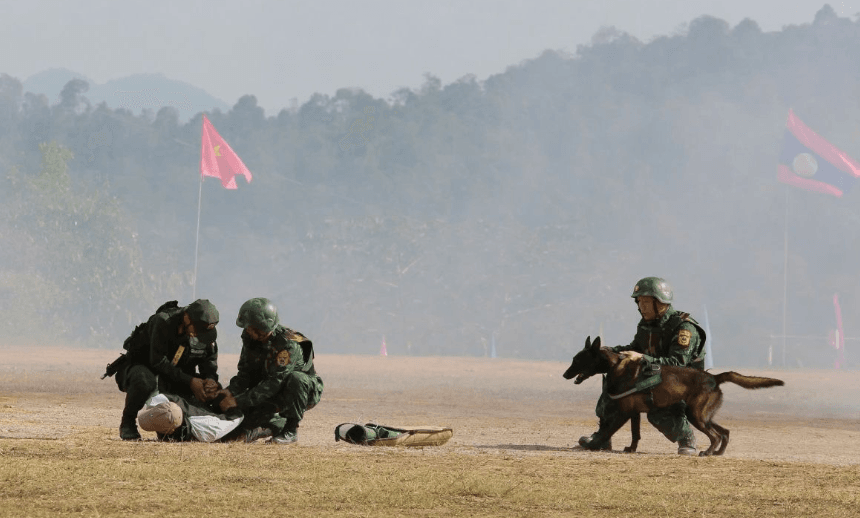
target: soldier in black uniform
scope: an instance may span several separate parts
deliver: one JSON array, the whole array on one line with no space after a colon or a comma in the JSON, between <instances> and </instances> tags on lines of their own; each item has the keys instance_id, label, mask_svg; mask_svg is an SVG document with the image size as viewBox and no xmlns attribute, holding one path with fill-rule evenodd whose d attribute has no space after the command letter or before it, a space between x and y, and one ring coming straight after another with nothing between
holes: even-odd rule
<instances>
[{"instance_id":1,"label":"soldier in black uniform","mask_svg":"<svg viewBox=\"0 0 860 518\"><path fill-rule=\"evenodd\" d=\"M276 307L267 298L254 298L245 302L240 308L236 324L244 330L241 336L243 345L238 365L238 374L231 379L228 387L218 393L224 396L220 403L221 410L225 412L238 408L245 416L242 426L245 434L244 441L251 442L262 437L272 436L269 442L277 444L294 444L298 439L297 429L305 411L314 407L320 400L323 389L322 379L317 375L313 364L314 354L311 341L300 333L280 325Z\"/></svg>"},{"instance_id":2,"label":"soldier in black uniform","mask_svg":"<svg viewBox=\"0 0 860 518\"><path fill-rule=\"evenodd\" d=\"M199 299L185 307L180 307L176 301L165 303L144 323L136 327L124 344L127 359L116 373L116 381L120 390L126 393L125 405L120 426L120 436L122 440L141 440L136 421L137 413L155 392L168 393L205 402L215 398L219 390L217 367L216 325L220 318L215 306L206 299Z\"/></svg>"}]
</instances>

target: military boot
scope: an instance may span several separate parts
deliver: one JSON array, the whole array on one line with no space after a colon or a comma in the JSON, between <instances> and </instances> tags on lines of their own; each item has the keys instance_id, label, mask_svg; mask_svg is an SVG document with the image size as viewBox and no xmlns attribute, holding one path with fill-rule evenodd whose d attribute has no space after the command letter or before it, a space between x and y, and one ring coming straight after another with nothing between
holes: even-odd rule
<instances>
[{"instance_id":1,"label":"military boot","mask_svg":"<svg viewBox=\"0 0 860 518\"><path fill-rule=\"evenodd\" d=\"M590 436L582 436L578 442L581 447L590 450L612 450L611 440L612 439L601 434L599 430Z\"/></svg>"},{"instance_id":2,"label":"military boot","mask_svg":"<svg viewBox=\"0 0 860 518\"><path fill-rule=\"evenodd\" d=\"M598 431L591 435L590 437L586 436L580 438L579 443L583 448L591 450L612 450L611 437L628 421L629 417L625 415L616 413L610 413L600 417Z\"/></svg>"},{"instance_id":3,"label":"military boot","mask_svg":"<svg viewBox=\"0 0 860 518\"><path fill-rule=\"evenodd\" d=\"M141 436L138 430L136 420L138 412L142 409L148 396L141 397L137 392L126 393L126 394L120 427L120 438L125 441L137 441L141 440Z\"/></svg>"},{"instance_id":4,"label":"military boot","mask_svg":"<svg viewBox=\"0 0 860 518\"><path fill-rule=\"evenodd\" d=\"M297 443L298 439L298 434L297 429L300 421L293 419L288 419L283 431L279 434L271 438L268 442L273 444L288 445Z\"/></svg>"},{"instance_id":5,"label":"military boot","mask_svg":"<svg viewBox=\"0 0 860 518\"><path fill-rule=\"evenodd\" d=\"M678 454L680 455L695 456L697 453L695 436L692 432L687 435L683 437L678 440Z\"/></svg>"},{"instance_id":6,"label":"military boot","mask_svg":"<svg viewBox=\"0 0 860 518\"><path fill-rule=\"evenodd\" d=\"M245 443L250 443L254 442L259 439L263 438L272 437L272 430L267 427L258 427L250 430L247 430L242 438Z\"/></svg>"},{"instance_id":7,"label":"military boot","mask_svg":"<svg viewBox=\"0 0 860 518\"><path fill-rule=\"evenodd\" d=\"M124 411L123 414L119 430L120 438L125 441L138 441L142 439L136 424L136 413L132 413Z\"/></svg>"},{"instance_id":8,"label":"military boot","mask_svg":"<svg viewBox=\"0 0 860 518\"><path fill-rule=\"evenodd\" d=\"M601 418L599 424L599 429L590 436L584 436L580 438L578 442L581 447L590 450L612 450L611 439L611 434L608 429L607 422L605 419Z\"/></svg>"}]
</instances>

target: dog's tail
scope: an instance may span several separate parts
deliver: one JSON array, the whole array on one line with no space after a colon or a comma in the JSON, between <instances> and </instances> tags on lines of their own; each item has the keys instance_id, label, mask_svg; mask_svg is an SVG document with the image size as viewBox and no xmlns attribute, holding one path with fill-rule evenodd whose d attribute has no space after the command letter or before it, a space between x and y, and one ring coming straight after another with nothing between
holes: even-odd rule
<instances>
[{"instance_id":1,"label":"dog's tail","mask_svg":"<svg viewBox=\"0 0 860 518\"><path fill-rule=\"evenodd\" d=\"M765 388L775 386L784 386L784 381L772 378L742 375L733 371L729 371L715 375L717 386L725 382L730 382L740 386L746 389L754 389Z\"/></svg>"}]
</instances>

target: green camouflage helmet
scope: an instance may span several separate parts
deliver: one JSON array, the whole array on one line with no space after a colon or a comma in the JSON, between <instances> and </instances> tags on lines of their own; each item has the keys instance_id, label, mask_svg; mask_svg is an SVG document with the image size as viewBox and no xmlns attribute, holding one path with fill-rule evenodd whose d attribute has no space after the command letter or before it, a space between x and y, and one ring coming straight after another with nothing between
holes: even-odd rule
<instances>
[{"instance_id":1,"label":"green camouflage helmet","mask_svg":"<svg viewBox=\"0 0 860 518\"><path fill-rule=\"evenodd\" d=\"M673 298L673 291L671 286L665 279L657 277L647 277L638 281L633 290L631 297L636 298L643 296L649 296L653 297L662 303L668 304L672 302Z\"/></svg>"},{"instance_id":2,"label":"green camouflage helmet","mask_svg":"<svg viewBox=\"0 0 860 518\"><path fill-rule=\"evenodd\" d=\"M267 298L252 298L245 302L240 308L238 316L236 321L236 325L241 328L253 327L254 329L263 333L269 333L273 331L279 322L278 314L276 306Z\"/></svg>"}]
</instances>

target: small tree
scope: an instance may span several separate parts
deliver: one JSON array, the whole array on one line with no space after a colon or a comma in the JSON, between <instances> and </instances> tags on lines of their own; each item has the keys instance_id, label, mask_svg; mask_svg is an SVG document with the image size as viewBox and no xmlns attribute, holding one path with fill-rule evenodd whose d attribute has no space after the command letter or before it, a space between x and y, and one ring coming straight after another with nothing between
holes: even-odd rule
<instances>
[{"instance_id":1,"label":"small tree","mask_svg":"<svg viewBox=\"0 0 860 518\"><path fill-rule=\"evenodd\" d=\"M116 199L97 192L74 188L66 166L74 156L69 149L52 142L40 144L43 168L34 178L22 178L17 170L12 171L8 183L16 191L4 208L2 231L5 249L0 274L0 317L7 321L0 332L7 338L96 342L119 337L141 307L153 306L152 297L146 288L136 235Z\"/></svg>"}]
</instances>

